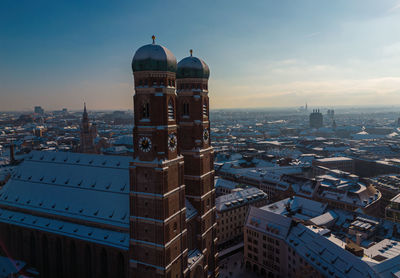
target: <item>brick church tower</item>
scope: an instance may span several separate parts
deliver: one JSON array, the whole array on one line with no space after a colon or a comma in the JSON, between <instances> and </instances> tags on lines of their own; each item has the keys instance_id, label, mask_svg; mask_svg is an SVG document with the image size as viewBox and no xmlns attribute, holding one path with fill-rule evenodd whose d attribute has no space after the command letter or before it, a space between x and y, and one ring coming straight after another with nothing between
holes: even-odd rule
<instances>
[{"instance_id":1,"label":"brick church tower","mask_svg":"<svg viewBox=\"0 0 400 278\"><path fill-rule=\"evenodd\" d=\"M96 153L96 150L94 141L97 136L97 128L95 124L90 124L89 119L86 107L86 102L84 105L84 111L82 117L80 135L80 152L83 153Z\"/></svg>"},{"instance_id":2,"label":"brick church tower","mask_svg":"<svg viewBox=\"0 0 400 278\"><path fill-rule=\"evenodd\" d=\"M130 169L130 260L130 277L140 278L163 277L184 277L188 265L187 250L186 210L185 201L184 170L183 157L178 154L178 131L176 115L176 92L175 87L177 63L174 55L165 47L155 44L153 35L153 43L139 48L135 54L132 63L135 90L134 101L134 160Z\"/></svg>"},{"instance_id":3,"label":"brick church tower","mask_svg":"<svg viewBox=\"0 0 400 278\"><path fill-rule=\"evenodd\" d=\"M190 50L190 56L183 59L179 62L177 70L178 120L179 129L178 144L179 151L184 157L185 166L184 169L184 182L186 186L186 197L198 212L194 227L188 227L189 234L188 235L204 256L203 269L206 276L215 277L218 271L216 268L216 215L215 200L214 177L214 152L210 142L209 100L208 93L208 88L209 68L203 60L192 56L192 50Z\"/></svg>"}]
</instances>

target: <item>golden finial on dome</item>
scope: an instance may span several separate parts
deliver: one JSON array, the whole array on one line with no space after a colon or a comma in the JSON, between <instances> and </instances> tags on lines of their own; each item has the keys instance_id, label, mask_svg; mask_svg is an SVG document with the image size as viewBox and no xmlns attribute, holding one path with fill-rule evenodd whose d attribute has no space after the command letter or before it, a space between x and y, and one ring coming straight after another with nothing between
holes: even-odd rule
<instances>
[{"instance_id":1,"label":"golden finial on dome","mask_svg":"<svg viewBox=\"0 0 400 278\"><path fill-rule=\"evenodd\" d=\"M192 58L193 51L194 50L190 49L190 55Z\"/></svg>"},{"instance_id":2,"label":"golden finial on dome","mask_svg":"<svg viewBox=\"0 0 400 278\"><path fill-rule=\"evenodd\" d=\"M155 44L155 37L156 39L155 35L152 35L153 44Z\"/></svg>"}]
</instances>

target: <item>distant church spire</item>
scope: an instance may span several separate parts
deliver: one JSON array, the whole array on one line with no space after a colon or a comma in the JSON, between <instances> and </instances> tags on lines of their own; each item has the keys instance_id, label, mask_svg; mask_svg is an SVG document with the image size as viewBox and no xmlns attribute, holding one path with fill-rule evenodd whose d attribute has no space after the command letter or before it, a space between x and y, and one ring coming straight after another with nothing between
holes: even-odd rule
<instances>
[{"instance_id":1,"label":"distant church spire","mask_svg":"<svg viewBox=\"0 0 400 278\"><path fill-rule=\"evenodd\" d=\"M84 109L82 118L81 122L80 139L80 152L85 153L95 153L96 151L95 147L94 140L97 136L97 129L96 125L92 125L89 121L88 112L87 113L86 103L84 103Z\"/></svg>"},{"instance_id":2,"label":"distant church spire","mask_svg":"<svg viewBox=\"0 0 400 278\"><path fill-rule=\"evenodd\" d=\"M84 103L84 107L83 118L84 120L88 119L88 115L85 101Z\"/></svg>"},{"instance_id":3,"label":"distant church spire","mask_svg":"<svg viewBox=\"0 0 400 278\"><path fill-rule=\"evenodd\" d=\"M155 35L152 35L152 41L153 41L152 43L154 46L155 42L155 37L156 39Z\"/></svg>"}]
</instances>

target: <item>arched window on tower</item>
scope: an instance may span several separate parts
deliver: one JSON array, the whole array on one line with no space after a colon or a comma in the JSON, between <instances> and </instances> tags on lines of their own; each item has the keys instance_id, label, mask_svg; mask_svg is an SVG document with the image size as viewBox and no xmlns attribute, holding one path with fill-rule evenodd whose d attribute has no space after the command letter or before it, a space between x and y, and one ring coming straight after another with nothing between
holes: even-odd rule
<instances>
[{"instance_id":1,"label":"arched window on tower","mask_svg":"<svg viewBox=\"0 0 400 278\"><path fill-rule=\"evenodd\" d=\"M101 251L100 261L101 265L101 276L105 278L109 277L108 276L108 264L107 253L105 249L103 248Z\"/></svg>"},{"instance_id":2,"label":"arched window on tower","mask_svg":"<svg viewBox=\"0 0 400 278\"><path fill-rule=\"evenodd\" d=\"M75 242L72 240L70 244L70 267L69 265L70 272L70 277L77 277L77 268L76 253L76 249Z\"/></svg>"},{"instance_id":3,"label":"arched window on tower","mask_svg":"<svg viewBox=\"0 0 400 278\"><path fill-rule=\"evenodd\" d=\"M168 103L168 118L169 120L173 120L175 118L174 115L174 104L172 99L170 99Z\"/></svg>"},{"instance_id":4,"label":"arched window on tower","mask_svg":"<svg viewBox=\"0 0 400 278\"><path fill-rule=\"evenodd\" d=\"M36 267L36 245L35 236L33 232L31 230L30 237L30 255L31 265L35 267Z\"/></svg>"},{"instance_id":5,"label":"arched window on tower","mask_svg":"<svg viewBox=\"0 0 400 278\"><path fill-rule=\"evenodd\" d=\"M183 105L183 116L189 116L189 104L188 102L184 102Z\"/></svg>"},{"instance_id":6,"label":"arched window on tower","mask_svg":"<svg viewBox=\"0 0 400 278\"><path fill-rule=\"evenodd\" d=\"M42 277L49 277L49 264L48 241L46 236L45 234L42 238Z\"/></svg>"},{"instance_id":7,"label":"arched window on tower","mask_svg":"<svg viewBox=\"0 0 400 278\"><path fill-rule=\"evenodd\" d=\"M17 242L18 248L17 246L18 257L20 260L24 260L24 256L22 255L24 255L23 248L24 250L23 237L22 230L18 230L17 237Z\"/></svg>"},{"instance_id":8,"label":"arched window on tower","mask_svg":"<svg viewBox=\"0 0 400 278\"><path fill-rule=\"evenodd\" d=\"M59 277L63 277L63 262L62 251L62 247L60 238L57 238L56 241L56 270L59 276Z\"/></svg>"},{"instance_id":9,"label":"arched window on tower","mask_svg":"<svg viewBox=\"0 0 400 278\"><path fill-rule=\"evenodd\" d=\"M149 118L150 116L150 105L148 101L145 101L142 106L142 118Z\"/></svg>"},{"instance_id":10,"label":"arched window on tower","mask_svg":"<svg viewBox=\"0 0 400 278\"><path fill-rule=\"evenodd\" d=\"M85 250L85 263L86 273L85 277L91 278L92 276L92 261L91 250L89 245L86 245Z\"/></svg>"},{"instance_id":11,"label":"arched window on tower","mask_svg":"<svg viewBox=\"0 0 400 278\"><path fill-rule=\"evenodd\" d=\"M125 265L124 258L121 252L120 254L119 252L118 256L117 267L118 265L117 271L117 275L118 273L117 277L122 277L124 278L125 276Z\"/></svg>"},{"instance_id":12,"label":"arched window on tower","mask_svg":"<svg viewBox=\"0 0 400 278\"><path fill-rule=\"evenodd\" d=\"M205 102L203 105L203 117L207 117L208 116L208 112L207 105Z\"/></svg>"}]
</instances>

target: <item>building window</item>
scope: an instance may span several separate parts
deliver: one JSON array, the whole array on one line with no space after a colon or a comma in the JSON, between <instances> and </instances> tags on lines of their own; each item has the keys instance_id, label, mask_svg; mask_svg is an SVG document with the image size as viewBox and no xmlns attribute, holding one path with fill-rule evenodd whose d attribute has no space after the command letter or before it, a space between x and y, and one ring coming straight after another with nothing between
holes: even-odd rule
<instances>
[{"instance_id":1,"label":"building window","mask_svg":"<svg viewBox=\"0 0 400 278\"><path fill-rule=\"evenodd\" d=\"M174 105L172 100L170 98L168 105L168 119L173 120L174 118Z\"/></svg>"}]
</instances>

